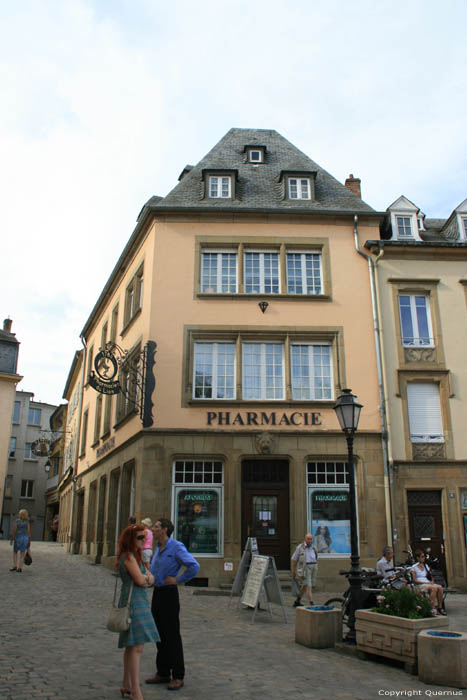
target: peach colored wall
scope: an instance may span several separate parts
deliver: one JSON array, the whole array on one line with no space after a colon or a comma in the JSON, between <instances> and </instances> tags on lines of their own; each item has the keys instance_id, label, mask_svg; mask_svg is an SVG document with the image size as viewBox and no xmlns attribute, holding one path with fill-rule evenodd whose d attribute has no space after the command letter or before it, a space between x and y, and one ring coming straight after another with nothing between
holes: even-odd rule
<instances>
[{"instance_id":1,"label":"peach colored wall","mask_svg":"<svg viewBox=\"0 0 467 700\"><path fill-rule=\"evenodd\" d=\"M107 340L110 336L112 311L118 302L119 308L116 343L124 349L130 350L140 340L142 347L148 339L148 333L150 312L154 247L154 227L152 224L144 239L132 257L127 263L126 268L119 281L118 286L95 318L93 326L87 337L87 349L94 347L94 358L99 350L101 342L102 327L107 321L108 325ZM144 260L144 269L143 299L141 312L128 329L122 338L120 334L123 326L125 298L125 291L129 283ZM93 447L96 403L99 394L91 386L85 386L83 398L83 412L88 408L88 423L86 447L86 454L78 460L78 473L92 465L96 460L96 451L103 441ZM113 430L116 412L116 397L114 397L112 408L111 434L115 439L115 447L119 446L142 427L138 416L131 419L116 431ZM86 356L86 377L88 372L88 365L89 357ZM104 408L101 416L103 421Z\"/></svg>"},{"instance_id":2,"label":"peach colored wall","mask_svg":"<svg viewBox=\"0 0 467 700\"><path fill-rule=\"evenodd\" d=\"M346 225L339 222L328 223L208 223L159 222L156 227L156 240L150 325L150 337L157 341L156 377L155 428L205 428L207 410L223 410L206 406L181 408L183 335L184 325L220 325L264 327L344 326L345 360L347 383L365 406L361 416L359 430L379 430L377 376L367 262L355 250L351 220ZM194 299L195 271L195 236L231 236L232 241L241 236L264 238L279 237L286 243L288 237L329 238L332 287L332 302L318 301L281 301L268 297L269 307L263 315L258 306L258 299ZM333 409L322 409L322 425L319 429L339 429ZM375 226L365 228L364 238L377 238L379 229ZM282 406L260 402L258 410L284 410ZM320 410L314 402L310 410Z\"/></svg>"}]
</instances>

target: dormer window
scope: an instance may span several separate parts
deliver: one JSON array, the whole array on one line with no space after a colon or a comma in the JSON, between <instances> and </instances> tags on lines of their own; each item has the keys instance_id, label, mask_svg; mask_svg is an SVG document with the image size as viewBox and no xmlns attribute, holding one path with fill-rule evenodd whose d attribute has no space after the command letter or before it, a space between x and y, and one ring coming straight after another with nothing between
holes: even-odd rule
<instances>
[{"instance_id":1,"label":"dormer window","mask_svg":"<svg viewBox=\"0 0 467 700\"><path fill-rule=\"evenodd\" d=\"M413 236L411 224L411 217L405 216L396 216L398 235L399 238L410 238Z\"/></svg>"},{"instance_id":2,"label":"dormer window","mask_svg":"<svg viewBox=\"0 0 467 700\"><path fill-rule=\"evenodd\" d=\"M246 145L244 148L244 152L246 155L246 161L249 163L256 164L265 163L265 157L266 147L262 145Z\"/></svg>"},{"instance_id":3,"label":"dormer window","mask_svg":"<svg viewBox=\"0 0 467 700\"><path fill-rule=\"evenodd\" d=\"M231 176L209 176L209 198L231 198Z\"/></svg>"},{"instance_id":4,"label":"dormer window","mask_svg":"<svg viewBox=\"0 0 467 700\"><path fill-rule=\"evenodd\" d=\"M303 200L314 200L314 187L316 175L316 171L282 171L280 175L279 181L282 185L284 199L291 201Z\"/></svg>"},{"instance_id":5,"label":"dormer window","mask_svg":"<svg viewBox=\"0 0 467 700\"><path fill-rule=\"evenodd\" d=\"M248 151L248 158L249 162L255 163L259 163L262 162L262 152L259 150L254 150L252 149Z\"/></svg>"},{"instance_id":6,"label":"dormer window","mask_svg":"<svg viewBox=\"0 0 467 700\"><path fill-rule=\"evenodd\" d=\"M221 170L207 169L202 171L202 178L204 185L204 197L210 199L230 199L232 200L236 198L236 184L238 171L225 169Z\"/></svg>"},{"instance_id":7,"label":"dormer window","mask_svg":"<svg viewBox=\"0 0 467 700\"><path fill-rule=\"evenodd\" d=\"M311 199L310 190L310 178L292 178L292 177L288 179L288 193L290 199L303 199L307 200Z\"/></svg>"},{"instance_id":8,"label":"dormer window","mask_svg":"<svg viewBox=\"0 0 467 700\"><path fill-rule=\"evenodd\" d=\"M463 228L463 236L467 241L467 216L462 218Z\"/></svg>"}]
</instances>

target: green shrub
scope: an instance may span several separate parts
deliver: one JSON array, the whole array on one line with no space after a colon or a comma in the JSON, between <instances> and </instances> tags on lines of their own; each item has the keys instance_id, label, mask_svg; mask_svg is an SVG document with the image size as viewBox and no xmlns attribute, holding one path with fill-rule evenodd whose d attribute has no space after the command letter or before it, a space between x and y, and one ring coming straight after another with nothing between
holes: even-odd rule
<instances>
[{"instance_id":1,"label":"green shrub","mask_svg":"<svg viewBox=\"0 0 467 700\"><path fill-rule=\"evenodd\" d=\"M411 619L417 619L435 617L433 616L431 603L424 595L405 588L398 590L391 590L383 591L377 596L378 606L374 608L374 612Z\"/></svg>"}]
</instances>

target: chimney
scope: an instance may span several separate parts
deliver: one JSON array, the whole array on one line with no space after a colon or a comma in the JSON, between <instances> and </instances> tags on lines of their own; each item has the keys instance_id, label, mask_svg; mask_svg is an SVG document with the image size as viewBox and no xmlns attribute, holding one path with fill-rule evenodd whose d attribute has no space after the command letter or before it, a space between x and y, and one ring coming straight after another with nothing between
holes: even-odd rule
<instances>
[{"instance_id":1,"label":"chimney","mask_svg":"<svg viewBox=\"0 0 467 700\"><path fill-rule=\"evenodd\" d=\"M345 182L345 186L350 190L358 197L361 198L361 180L358 178L354 178L353 174L350 174L348 178L347 178Z\"/></svg>"},{"instance_id":2,"label":"chimney","mask_svg":"<svg viewBox=\"0 0 467 700\"><path fill-rule=\"evenodd\" d=\"M3 325L3 330L11 334L12 320L8 318L4 320Z\"/></svg>"}]
</instances>

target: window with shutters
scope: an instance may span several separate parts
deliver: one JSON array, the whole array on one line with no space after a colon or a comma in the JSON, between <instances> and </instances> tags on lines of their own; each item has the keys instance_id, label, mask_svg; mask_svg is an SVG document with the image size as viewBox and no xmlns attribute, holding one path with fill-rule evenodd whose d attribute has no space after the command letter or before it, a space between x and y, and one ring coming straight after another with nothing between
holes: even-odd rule
<instances>
[{"instance_id":1,"label":"window with shutters","mask_svg":"<svg viewBox=\"0 0 467 700\"><path fill-rule=\"evenodd\" d=\"M444 442L444 435L440 399L439 384L433 382L425 383L411 382L407 384L407 397L410 437L411 442Z\"/></svg>"}]
</instances>

